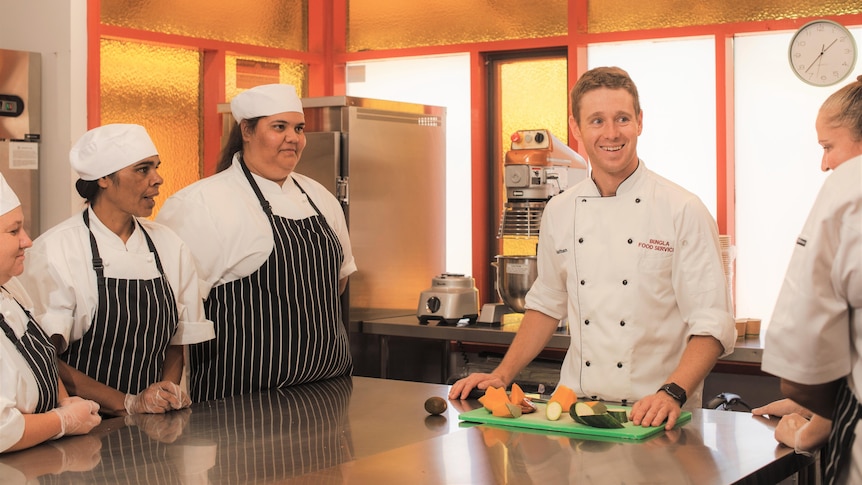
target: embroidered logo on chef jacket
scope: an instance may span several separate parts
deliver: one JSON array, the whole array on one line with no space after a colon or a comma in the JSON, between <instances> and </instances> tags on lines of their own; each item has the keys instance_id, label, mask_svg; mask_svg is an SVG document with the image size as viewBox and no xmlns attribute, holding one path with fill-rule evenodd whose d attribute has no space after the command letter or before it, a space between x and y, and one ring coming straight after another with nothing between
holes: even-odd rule
<instances>
[{"instance_id":1,"label":"embroidered logo on chef jacket","mask_svg":"<svg viewBox=\"0 0 862 485\"><path fill-rule=\"evenodd\" d=\"M674 252L674 248L671 242L659 239L654 239L650 238L648 241L644 241L638 242L637 247L649 250L659 252L672 253Z\"/></svg>"}]
</instances>

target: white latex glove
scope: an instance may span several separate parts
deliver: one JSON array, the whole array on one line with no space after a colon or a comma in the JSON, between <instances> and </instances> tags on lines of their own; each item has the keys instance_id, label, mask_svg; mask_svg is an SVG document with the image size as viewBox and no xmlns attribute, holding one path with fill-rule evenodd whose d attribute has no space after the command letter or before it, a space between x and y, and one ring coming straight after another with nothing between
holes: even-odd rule
<instances>
[{"instance_id":1,"label":"white latex glove","mask_svg":"<svg viewBox=\"0 0 862 485\"><path fill-rule=\"evenodd\" d=\"M78 397L65 399L61 402L61 406L49 411L57 414L60 419L61 427L61 432L54 436L54 440L66 435L78 435L87 433L101 422L101 418L98 413L100 407L98 403Z\"/></svg>"},{"instance_id":2,"label":"white latex glove","mask_svg":"<svg viewBox=\"0 0 862 485\"><path fill-rule=\"evenodd\" d=\"M788 447L793 447L796 453L810 456L827 442L832 424L831 420L815 415L809 420L798 414L792 413L782 417L774 433L776 440Z\"/></svg>"},{"instance_id":3,"label":"white latex glove","mask_svg":"<svg viewBox=\"0 0 862 485\"><path fill-rule=\"evenodd\" d=\"M187 407L191 404L190 400L186 393L175 383L168 381L161 381L151 385L137 395L127 394L124 403L124 407L129 415L144 413L153 414L161 414L176 409L181 409Z\"/></svg>"},{"instance_id":4,"label":"white latex glove","mask_svg":"<svg viewBox=\"0 0 862 485\"><path fill-rule=\"evenodd\" d=\"M162 391L173 395L178 404L172 406L174 410L179 409L188 408L191 404L191 400L187 393L183 390L181 386L169 381L162 382Z\"/></svg>"}]
</instances>

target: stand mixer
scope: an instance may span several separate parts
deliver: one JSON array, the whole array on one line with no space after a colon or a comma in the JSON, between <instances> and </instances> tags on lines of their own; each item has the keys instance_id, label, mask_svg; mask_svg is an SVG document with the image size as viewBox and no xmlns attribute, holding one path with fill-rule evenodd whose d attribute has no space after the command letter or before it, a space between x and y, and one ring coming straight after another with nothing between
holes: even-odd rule
<instances>
[{"instance_id":1,"label":"stand mixer","mask_svg":"<svg viewBox=\"0 0 862 485\"><path fill-rule=\"evenodd\" d=\"M523 300L536 277L535 247L537 243L542 214L548 200L587 177L587 162L583 157L557 138L547 129L517 130L511 136L511 149L505 154L504 177L506 196L497 238L503 240L503 255L496 256L495 266L497 275L495 287L502 303L484 304L477 322L499 324L506 313L524 313Z\"/></svg>"}]
</instances>

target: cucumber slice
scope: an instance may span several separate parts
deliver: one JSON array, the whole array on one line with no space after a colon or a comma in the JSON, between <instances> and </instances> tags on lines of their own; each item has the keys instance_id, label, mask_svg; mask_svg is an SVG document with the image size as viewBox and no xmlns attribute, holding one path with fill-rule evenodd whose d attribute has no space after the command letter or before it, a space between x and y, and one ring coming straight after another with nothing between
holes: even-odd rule
<instances>
[{"instance_id":1,"label":"cucumber slice","mask_svg":"<svg viewBox=\"0 0 862 485\"><path fill-rule=\"evenodd\" d=\"M572 407L570 411L570 415L576 422L590 426L600 428L622 428L623 425L621 421L608 412L607 408L602 402L577 402Z\"/></svg>"},{"instance_id":2,"label":"cucumber slice","mask_svg":"<svg viewBox=\"0 0 862 485\"><path fill-rule=\"evenodd\" d=\"M604 414L581 416L579 417L589 426L599 428L624 428L623 424L609 414L605 412Z\"/></svg>"},{"instance_id":3,"label":"cucumber slice","mask_svg":"<svg viewBox=\"0 0 862 485\"><path fill-rule=\"evenodd\" d=\"M628 418L627 413L625 410L608 410L608 414L609 414L620 422L620 423L624 423L628 422Z\"/></svg>"}]
</instances>

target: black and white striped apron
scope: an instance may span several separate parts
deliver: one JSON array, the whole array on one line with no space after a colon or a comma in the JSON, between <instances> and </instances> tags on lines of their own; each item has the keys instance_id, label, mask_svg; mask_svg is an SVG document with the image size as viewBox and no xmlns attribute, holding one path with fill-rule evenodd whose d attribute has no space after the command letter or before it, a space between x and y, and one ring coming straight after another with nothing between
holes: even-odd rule
<instances>
[{"instance_id":1,"label":"black and white striped apron","mask_svg":"<svg viewBox=\"0 0 862 485\"><path fill-rule=\"evenodd\" d=\"M270 223L274 238L273 250L264 264L255 272L243 278L219 285L212 289L205 303L206 317L214 322L216 339L190 346L190 394L195 402L326 379L352 373L352 363L347 335L342 321L338 287L339 272L344 256L340 241L312 200L307 198L318 215L299 220L292 220L275 215L240 156L240 164ZM308 196L299 184L294 181L302 193Z\"/></svg>"},{"instance_id":2,"label":"black and white striped apron","mask_svg":"<svg viewBox=\"0 0 862 485\"><path fill-rule=\"evenodd\" d=\"M89 226L88 210L84 210L83 217L89 233L98 290L98 304L90 327L80 340L71 343L61 358L75 368L101 383L125 393L137 394L154 382L161 380L165 355L178 326L178 313L174 294L166 277L157 251L150 237L136 219L135 224L145 237L149 248L153 254L160 276L149 280L106 278L95 238Z\"/></svg>"},{"instance_id":3,"label":"black and white striped apron","mask_svg":"<svg viewBox=\"0 0 862 485\"><path fill-rule=\"evenodd\" d=\"M833 423L825 453L825 461L822 466L823 470L823 485L833 485L840 475L842 470L852 458L852 450L856 426L862 414L862 408L848 385L848 377L841 380L836 398L836 406L832 417Z\"/></svg>"},{"instance_id":4,"label":"black and white striped apron","mask_svg":"<svg viewBox=\"0 0 862 485\"><path fill-rule=\"evenodd\" d=\"M57 407L58 401L58 371L56 361L56 350L40 326L36 323L31 314L27 311L15 300L28 317L28 321L25 332L19 339L6 321L5 317L0 312L0 325L7 337L11 341L28 364L34 375L39 392L39 398L33 414L45 413Z\"/></svg>"}]
</instances>

